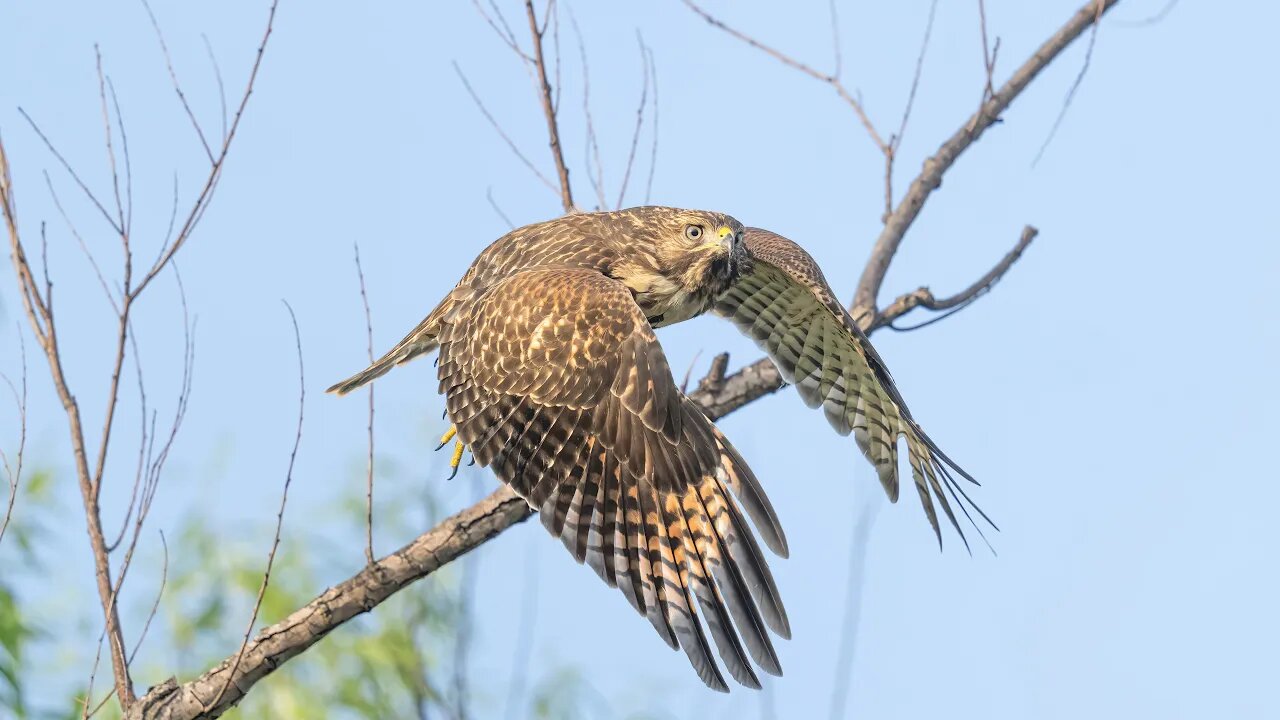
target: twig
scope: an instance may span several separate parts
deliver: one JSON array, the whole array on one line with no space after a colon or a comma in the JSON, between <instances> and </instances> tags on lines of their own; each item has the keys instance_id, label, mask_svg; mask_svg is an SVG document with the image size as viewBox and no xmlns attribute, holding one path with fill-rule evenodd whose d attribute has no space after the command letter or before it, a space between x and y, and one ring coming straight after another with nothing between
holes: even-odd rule
<instances>
[{"instance_id":1,"label":"twig","mask_svg":"<svg viewBox=\"0 0 1280 720\"><path fill-rule=\"evenodd\" d=\"M495 212L503 221L507 225L509 229L515 229L515 225L500 207L493 195L492 186L489 186L486 191L486 197L491 207Z\"/></svg>"},{"instance_id":2,"label":"twig","mask_svg":"<svg viewBox=\"0 0 1280 720\"><path fill-rule=\"evenodd\" d=\"M854 523L850 540L848 580L844 605L844 617L839 651L832 686L832 695L830 707L830 719L839 720L857 714L848 712L847 700L852 678L852 671L856 654L858 634L861 617L863 593L866 571L866 559L871 530L882 502L878 497L865 501L857 519Z\"/></svg>"},{"instance_id":3,"label":"twig","mask_svg":"<svg viewBox=\"0 0 1280 720\"><path fill-rule=\"evenodd\" d=\"M519 149L488 110L472 87L459 65L454 61L453 66L464 87L481 112L508 147L525 166L545 185L553 191L557 190L555 184L540 172L536 167Z\"/></svg>"},{"instance_id":4,"label":"twig","mask_svg":"<svg viewBox=\"0 0 1280 720\"><path fill-rule=\"evenodd\" d=\"M658 150L659 110L659 95L658 80L653 52L651 48L646 48L646 55L649 74L652 79L653 89L653 125L649 169L646 183L645 200L646 205L650 203L653 181L655 173Z\"/></svg>"},{"instance_id":5,"label":"twig","mask_svg":"<svg viewBox=\"0 0 1280 720\"><path fill-rule=\"evenodd\" d=\"M213 163L205 183L197 197L191 212L179 230L172 244L162 248L161 253L145 276L133 291L134 296L139 294L164 268L189 238L210 202L221 176L221 172L255 85L262 61L272 33L279 0L272 0L263 35L258 44L256 54L246 85L219 152Z\"/></svg>"},{"instance_id":6,"label":"twig","mask_svg":"<svg viewBox=\"0 0 1280 720\"><path fill-rule=\"evenodd\" d=\"M471 555L464 560L459 585L454 654L452 661L452 683L455 707L455 716L457 720L465 720L469 715L469 694L468 685L469 657L473 639L474 623L473 608L478 578L479 555ZM483 492L478 475L472 474L473 502L479 502L483 497Z\"/></svg>"},{"instance_id":7,"label":"twig","mask_svg":"<svg viewBox=\"0 0 1280 720\"><path fill-rule=\"evenodd\" d=\"M829 10L833 52L834 66L833 77L840 78L842 74L843 61L842 46L840 36L839 21L836 0L829 0Z\"/></svg>"},{"instance_id":8,"label":"twig","mask_svg":"<svg viewBox=\"0 0 1280 720\"><path fill-rule=\"evenodd\" d=\"M122 236L127 238L127 229L123 202L121 196L119 177L116 166L116 157L113 143L110 114L108 109L106 83L102 65L102 58L99 46L95 43L94 48L105 139L105 144L112 181L114 197L117 209L118 223Z\"/></svg>"},{"instance_id":9,"label":"twig","mask_svg":"<svg viewBox=\"0 0 1280 720\"><path fill-rule=\"evenodd\" d=\"M702 350L700 348L694 355L687 368L680 386L680 391L687 394L688 387L691 380L693 371L702 354Z\"/></svg>"},{"instance_id":10,"label":"twig","mask_svg":"<svg viewBox=\"0 0 1280 720\"><path fill-rule=\"evenodd\" d=\"M130 663L132 663L146 636L153 619L156 615L167 583L167 572L169 561L167 542L162 529L159 532L163 553L162 576L153 605L144 624L143 628L129 656Z\"/></svg>"},{"instance_id":11,"label":"twig","mask_svg":"<svg viewBox=\"0 0 1280 720\"><path fill-rule=\"evenodd\" d=\"M1118 27L1133 28L1143 27L1153 25L1163 21L1178 5L1179 0L1169 0L1158 12L1141 20L1133 21L1117 20L1112 22Z\"/></svg>"},{"instance_id":12,"label":"twig","mask_svg":"<svg viewBox=\"0 0 1280 720\"><path fill-rule=\"evenodd\" d=\"M836 74L825 74L729 26L709 13L691 0L683 0L684 4L708 23L735 38L761 51L780 62L816 80L830 85L844 102L850 106L874 143L882 152L889 153L889 144L883 140L867 114L861 101L847 90Z\"/></svg>"},{"instance_id":13,"label":"twig","mask_svg":"<svg viewBox=\"0 0 1280 720\"><path fill-rule=\"evenodd\" d=\"M649 87L649 76L647 58L647 49L641 35L637 29L637 35L642 65L643 78L639 104L636 113L636 123L629 152L622 179L617 202L615 207L619 209L623 206L626 191L634 163L644 118L644 111L647 103Z\"/></svg>"},{"instance_id":14,"label":"twig","mask_svg":"<svg viewBox=\"0 0 1280 720\"><path fill-rule=\"evenodd\" d=\"M374 384L369 383L368 439L366 525L366 560L371 565L375 560L373 549L373 501L374 479L374 433L375 405ZM360 295L365 315L367 342L367 349L370 365L374 362L372 319L364 275L360 259L358 241L354 245L354 255L359 284Z\"/></svg>"},{"instance_id":15,"label":"twig","mask_svg":"<svg viewBox=\"0 0 1280 720\"><path fill-rule=\"evenodd\" d=\"M150 626L155 617L167 583L167 573L169 561L167 543L162 529L160 535L163 551L162 576L153 605L148 615L138 639L128 657L129 662L131 665L146 636ZM106 704L112 698L112 693L106 693L100 701L96 703L91 711L87 709L87 703L92 691L93 680L91 676L85 699L85 713L81 716L86 720L93 718ZM95 673L99 657L95 657ZM101 637L98 644L99 654L101 647Z\"/></svg>"},{"instance_id":16,"label":"twig","mask_svg":"<svg viewBox=\"0 0 1280 720\"><path fill-rule=\"evenodd\" d=\"M515 53L525 62L532 63L534 59L521 49L512 30L498 7L490 0L490 4L494 14L492 18L478 0L472 0L477 11L498 37Z\"/></svg>"},{"instance_id":17,"label":"twig","mask_svg":"<svg viewBox=\"0 0 1280 720\"><path fill-rule=\"evenodd\" d=\"M563 208L566 213L574 212L575 208L569 178L569 173L564 160L551 88L548 82L542 44L543 35L539 30L532 0L525 0L526 12L533 42L533 52L540 98L548 130L549 144L557 172L560 188L560 195Z\"/></svg>"},{"instance_id":18,"label":"twig","mask_svg":"<svg viewBox=\"0 0 1280 720\"><path fill-rule=\"evenodd\" d=\"M89 263L109 303L116 314L120 315L120 308L111 292L107 282L96 259L88 247L79 231L66 212L46 170L43 175L46 182L46 186L56 209L66 225L68 231L76 241L78 246Z\"/></svg>"},{"instance_id":19,"label":"twig","mask_svg":"<svg viewBox=\"0 0 1280 720\"><path fill-rule=\"evenodd\" d=\"M1024 228L1016 245L991 269L967 288L949 297L935 298L929 288L923 287L899 297L879 314L871 325L872 329L886 326L899 331L915 330L932 324L966 307L993 288L1020 258L1023 253L1038 234L1038 230L1029 225ZM952 311L909 328L900 328L893 325L894 321L917 308L935 311Z\"/></svg>"},{"instance_id":20,"label":"twig","mask_svg":"<svg viewBox=\"0 0 1280 720\"><path fill-rule=\"evenodd\" d=\"M299 395L299 407L295 438L289 459L278 512L275 533L262 579L251 615L242 643L233 663L226 682L210 704L215 707L227 692L245 654L253 628L256 623L270 579L271 571L280 542L283 523L283 517L287 503L288 494L293 477L293 471L302 435L305 405L305 377L300 333L295 313L287 301L282 301L289 313L295 336L295 343L298 359Z\"/></svg>"},{"instance_id":21,"label":"twig","mask_svg":"<svg viewBox=\"0 0 1280 720\"><path fill-rule=\"evenodd\" d=\"M147 398L141 361L136 339L137 335L131 324L129 335L139 395L139 412L140 426L138 459L135 472L135 478L128 506L120 528L114 540L107 545L108 554L114 552L122 541L132 518L145 472L148 468L147 461L148 450L153 444L153 436L148 427Z\"/></svg>"},{"instance_id":22,"label":"twig","mask_svg":"<svg viewBox=\"0 0 1280 720\"><path fill-rule=\"evenodd\" d=\"M18 112L24 118L46 147L100 213L117 233L123 232L122 228L116 224L116 221L97 197L87 186L76 172L61 154L35 121L23 108L19 107Z\"/></svg>"},{"instance_id":23,"label":"twig","mask_svg":"<svg viewBox=\"0 0 1280 720\"><path fill-rule=\"evenodd\" d=\"M1103 14L1120 0L1105 0L1100 10L1097 2L1090 0L1032 54L998 91L924 163L923 170L915 179L880 233L858 285L853 304L853 316L874 316L877 297L890 264L908 229L914 222L931 194L940 185L943 176L963 153L989 128L1039 73Z\"/></svg>"},{"instance_id":24,"label":"twig","mask_svg":"<svg viewBox=\"0 0 1280 720\"><path fill-rule=\"evenodd\" d=\"M1105 10L1101 0L1095 3L1097 16L1091 28L1083 62L1067 94L1047 136L1038 151L1031 164L1033 168L1039 163L1058 131L1072 103L1077 92L1081 86L1089 69L1099 30L1101 15Z\"/></svg>"},{"instance_id":25,"label":"twig","mask_svg":"<svg viewBox=\"0 0 1280 720\"><path fill-rule=\"evenodd\" d=\"M527 543L525 552L523 585L520 596L521 616L513 652L511 677L508 685L504 716L509 720L513 720L522 716L519 709L525 690L537 616L539 575L537 564L539 546L535 543Z\"/></svg>"},{"instance_id":26,"label":"twig","mask_svg":"<svg viewBox=\"0 0 1280 720\"><path fill-rule=\"evenodd\" d=\"M988 38L988 27L984 0L977 0L980 24L980 30L985 78L985 84L981 103L985 103L995 92L994 85L994 68L1000 40L997 38L994 49L990 49Z\"/></svg>"},{"instance_id":27,"label":"twig","mask_svg":"<svg viewBox=\"0 0 1280 720\"><path fill-rule=\"evenodd\" d=\"M583 103L582 108L585 126L585 162L588 179L597 197L597 210L607 210L604 186L604 172L598 140L594 127L594 119L590 104L590 81L589 64L582 33L577 23L575 14L570 10L570 21L573 28L583 74ZM591 172L593 161L595 173Z\"/></svg>"},{"instance_id":28,"label":"twig","mask_svg":"<svg viewBox=\"0 0 1280 720\"><path fill-rule=\"evenodd\" d=\"M0 541L2 541L13 514L21 477L27 432L27 371L25 341L20 326L18 332L21 363L21 372L19 385L15 387L14 383L6 376L0 374L0 378L6 383L14 399L18 418L19 440L12 465L4 452L0 449L0 463L4 468L9 487L9 493L4 515L0 525Z\"/></svg>"},{"instance_id":29,"label":"twig","mask_svg":"<svg viewBox=\"0 0 1280 720\"><path fill-rule=\"evenodd\" d=\"M125 206L122 239L126 239L131 235L133 206L131 160L129 149L128 140L118 99L114 86L108 75L106 81L107 89L112 101L112 105L115 115L117 128L121 139L121 154L124 162L125 174Z\"/></svg>"},{"instance_id":30,"label":"twig","mask_svg":"<svg viewBox=\"0 0 1280 720\"><path fill-rule=\"evenodd\" d=\"M219 93L221 126L221 137L225 143L228 129L228 113L225 87L219 65L212 46L207 35L202 32L201 37L214 74Z\"/></svg>"},{"instance_id":31,"label":"twig","mask_svg":"<svg viewBox=\"0 0 1280 720\"><path fill-rule=\"evenodd\" d=\"M179 81L162 31L148 0L141 0L157 37L173 87L188 118L206 154L208 161L213 165L217 164L213 151L187 99Z\"/></svg>"}]
</instances>

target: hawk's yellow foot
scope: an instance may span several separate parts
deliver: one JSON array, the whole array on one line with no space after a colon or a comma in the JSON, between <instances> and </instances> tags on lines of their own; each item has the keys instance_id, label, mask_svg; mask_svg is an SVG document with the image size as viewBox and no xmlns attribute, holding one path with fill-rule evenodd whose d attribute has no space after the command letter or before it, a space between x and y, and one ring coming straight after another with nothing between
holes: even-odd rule
<instances>
[{"instance_id":1,"label":"hawk's yellow foot","mask_svg":"<svg viewBox=\"0 0 1280 720\"><path fill-rule=\"evenodd\" d=\"M460 439L455 439L457 434L457 428L455 424L443 435L436 449L438 450L444 447L450 440L454 440L454 446L451 457L450 462L451 473L447 479L450 480L456 477L466 447Z\"/></svg>"}]
</instances>

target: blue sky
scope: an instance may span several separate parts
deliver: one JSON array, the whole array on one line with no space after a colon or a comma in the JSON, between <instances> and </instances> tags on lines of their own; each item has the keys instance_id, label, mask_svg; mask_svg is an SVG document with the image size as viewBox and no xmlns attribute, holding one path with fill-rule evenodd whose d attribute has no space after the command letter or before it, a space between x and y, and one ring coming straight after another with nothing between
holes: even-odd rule
<instances>
[{"instance_id":1,"label":"blue sky","mask_svg":"<svg viewBox=\"0 0 1280 720\"><path fill-rule=\"evenodd\" d=\"M952 170L911 231L887 279L882 302L925 283L944 294L969 284L1011 247L1025 223L1042 235L997 289L966 312L919 332L875 337L915 415L946 450L984 483L976 497L1004 530L993 539L1000 556L965 555L951 536L941 555L913 497L890 507L858 451L788 391L763 400L720 423L762 479L788 532L792 558L772 564L792 621L793 641L778 643L785 676L768 687L780 717L827 716L833 686L855 519L874 506L848 710L856 717L1256 717L1280 713L1271 691L1280 589L1275 578L1277 472L1265 456L1280 427L1275 280L1280 272L1274 169L1279 160L1274 4L1182 2L1159 24L1139 25L1165 2L1128 0L1104 22L1085 82L1044 158L1032 164L1083 61L1083 42L1065 53ZM213 207L180 259L188 300L199 320L194 403L150 522L171 529L193 508L226 527L255 527L267 543L296 413L296 364L283 297L297 310L307 364L307 422L286 527L315 529L319 509L363 482L365 401L321 396L321 389L362 366L366 343L350 248L360 242L379 348L388 347L432 307L481 248L508 228L485 199L488 191L517 225L558 215L558 201L510 153L476 110L450 66L456 60L517 144L550 176L543 124L528 76L468 4L283 2L265 65ZM590 56L592 106L612 198L622 170L641 79L636 28L656 54L661 113L652 202L725 211L805 244L841 295L851 297L882 212L882 161L848 109L826 88L713 30L673 0L573 6ZM88 418L100 417L112 326L97 284L48 199L39 170L48 169L75 218L95 219L16 111L27 110L94 187L106 188L93 49L98 42L122 103L136 178L137 243L157 242L167 223L174 170L186 195L202 173L202 153L172 91L144 11L134 2L49 2L0 5L0 119L29 236L46 219L68 370ZM637 705L721 717L758 712L760 694L714 695L594 573L579 567L535 524L525 524L480 550L477 677L507 677L526 562L540 572L533 668L576 665L621 711ZM979 103L983 73L974 3L943 1L894 182L899 189ZM929 5L926 1L841 6L845 75L881 128L897 126ZM232 97L243 84L266 11L264 2L154 3L197 114L214 127L218 98L200 34L207 33ZM378 444L400 483L435 488L451 510L471 497L471 482L444 484L440 458L428 452L443 426L431 363L420 361L378 381ZM822 69L832 66L826 2L781 8L715 3L723 18ZM1000 46L997 79L1007 76L1079 3L990 0L986 11ZM157 401L171 402L181 347L170 279L140 308L141 349ZM738 366L759 355L729 324L707 317L659 333L675 368L728 349ZM64 470L66 427L30 337L32 459ZM580 65L566 36L562 132L580 203L587 205ZM53 608L94 603L81 532L66 531L68 566L44 581ZM0 283L0 370L18 373L18 299L11 279ZM363 563L361 540L353 535L325 581L340 581ZM74 528L79 491L65 473L57 487ZM100 231L89 239L108 266L118 261L115 243ZM129 451L108 463L121 487L132 477ZM0 443L12 447L14 418L0 413ZM378 538L384 553L411 536Z\"/></svg>"}]
</instances>

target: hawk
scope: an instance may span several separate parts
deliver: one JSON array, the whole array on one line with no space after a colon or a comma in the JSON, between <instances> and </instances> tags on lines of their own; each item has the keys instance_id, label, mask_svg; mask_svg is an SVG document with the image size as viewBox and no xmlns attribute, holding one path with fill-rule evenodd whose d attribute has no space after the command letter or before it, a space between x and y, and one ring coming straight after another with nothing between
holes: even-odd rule
<instances>
[{"instance_id":1,"label":"hawk","mask_svg":"<svg viewBox=\"0 0 1280 720\"><path fill-rule=\"evenodd\" d=\"M700 677L711 689L729 690L710 649L713 642L729 674L745 687L761 687L751 661L770 675L782 673L769 633L790 638L788 617L748 516L766 547L783 558L789 553L781 524L755 476L735 448L677 385L654 330L710 311L727 318L764 349L809 406L821 406L835 431L853 438L874 467L891 501L898 497L898 439L904 438L912 475L926 515L941 544L935 501L964 538L947 495L973 520L962 499L977 511L954 476L974 480L945 455L912 418L881 357L833 293L813 258L795 243L771 232L745 227L726 214L661 207L641 207L611 212L573 214L512 231L482 251L457 285L412 332L373 365L328 390L344 395L416 357L438 350L438 380L453 427L440 444L456 438L455 469L464 447L537 511L547 530L626 598L672 648L682 648Z\"/></svg>"}]
</instances>

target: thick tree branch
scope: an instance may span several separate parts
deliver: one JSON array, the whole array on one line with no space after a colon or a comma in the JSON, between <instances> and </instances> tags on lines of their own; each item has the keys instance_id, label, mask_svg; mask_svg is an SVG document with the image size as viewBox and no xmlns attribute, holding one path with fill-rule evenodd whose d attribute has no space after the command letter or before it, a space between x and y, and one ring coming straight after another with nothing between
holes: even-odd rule
<instances>
[{"instance_id":1,"label":"thick tree branch","mask_svg":"<svg viewBox=\"0 0 1280 720\"><path fill-rule=\"evenodd\" d=\"M456 514L408 545L366 567L351 578L330 589L283 620L262 630L249 644L225 694L215 706L211 701L227 682L235 657L228 658L205 674L180 686L171 680L152 689L123 716L128 719L149 718L175 720L182 718L216 718L235 704L258 681L350 619L372 609L409 584L428 575L532 514L527 504L505 486L473 506Z\"/></svg>"},{"instance_id":2,"label":"thick tree branch","mask_svg":"<svg viewBox=\"0 0 1280 720\"><path fill-rule=\"evenodd\" d=\"M1091 0L1082 7L1021 66L1000 89L991 96L932 156L925 160L923 170L911 184L907 192L887 221L873 248L870 258L860 279L854 300L854 316L875 315L876 300L891 262L908 230L918 216L930 195L940 186L943 176L963 153L991 126L1039 73L1088 28L1100 20L1120 0Z\"/></svg>"}]
</instances>

